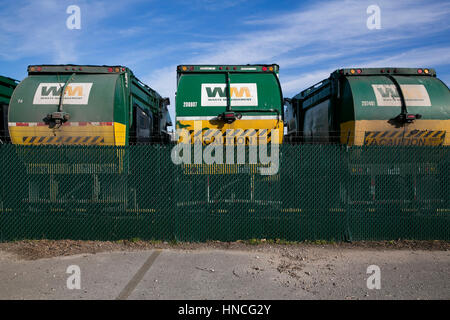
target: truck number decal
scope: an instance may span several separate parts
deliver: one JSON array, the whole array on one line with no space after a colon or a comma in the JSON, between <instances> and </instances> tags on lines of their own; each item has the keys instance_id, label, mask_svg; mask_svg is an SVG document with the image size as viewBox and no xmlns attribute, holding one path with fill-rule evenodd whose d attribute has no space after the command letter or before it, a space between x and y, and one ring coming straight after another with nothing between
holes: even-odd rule
<instances>
[{"instance_id":1,"label":"truck number decal","mask_svg":"<svg viewBox=\"0 0 450 320\"><path fill-rule=\"evenodd\" d=\"M375 101L362 101L361 104L362 102L362 106L373 106L377 105L375 103Z\"/></svg>"},{"instance_id":2,"label":"truck number decal","mask_svg":"<svg viewBox=\"0 0 450 320\"><path fill-rule=\"evenodd\" d=\"M183 102L183 107L197 107L197 103L196 101L194 102L185 102L187 101Z\"/></svg>"}]
</instances>

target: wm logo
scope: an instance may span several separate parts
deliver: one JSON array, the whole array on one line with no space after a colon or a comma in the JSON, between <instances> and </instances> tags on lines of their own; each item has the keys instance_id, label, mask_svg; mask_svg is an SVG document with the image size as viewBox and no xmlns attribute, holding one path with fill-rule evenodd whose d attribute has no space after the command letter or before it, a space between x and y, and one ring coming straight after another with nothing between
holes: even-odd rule
<instances>
[{"instance_id":1,"label":"wm logo","mask_svg":"<svg viewBox=\"0 0 450 320\"><path fill-rule=\"evenodd\" d=\"M380 94L383 98L399 98L399 95L397 91L394 86L385 86L383 87L377 87L377 89Z\"/></svg>"},{"instance_id":2,"label":"wm logo","mask_svg":"<svg viewBox=\"0 0 450 320\"><path fill-rule=\"evenodd\" d=\"M62 87L52 86L48 87L42 86L41 91L41 96L45 97L46 96L61 96L61 93L63 88ZM83 87L81 86L71 87L73 86L68 85L65 90L65 95L71 97L72 97L76 95L80 97L83 96Z\"/></svg>"},{"instance_id":3,"label":"wm logo","mask_svg":"<svg viewBox=\"0 0 450 320\"><path fill-rule=\"evenodd\" d=\"M213 87L206 87L207 96L210 98L216 97L218 95L221 97L226 97L226 88L217 87L211 88Z\"/></svg>"},{"instance_id":4,"label":"wm logo","mask_svg":"<svg viewBox=\"0 0 450 320\"><path fill-rule=\"evenodd\" d=\"M244 96L248 98L252 96L251 95L248 87L242 87L238 90L237 88L233 87L230 88L231 96L232 97L236 97L240 98Z\"/></svg>"},{"instance_id":5,"label":"wm logo","mask_svg":"<svg viewBox=\"0 0 450 320\"><path fill-rule=\"evenodd\" d=\"M224 98L227 96L226 93L226 88L218 87L205 87L207 95L209 98L213 98L218 96ZM230 90L230 96L240 98L246 96L244 97L250 98L251 96L250 91L248 87L241 87L239 88L235 87L231 87Z\"/></svg>"},{"instance_id":6,"label":"wm logo","mask_svg":"<svg viewBox=\"0 0 450 320\"><path fill-rule=\"evenodd\" d=\"M64 97L64 104L88 105L90 93L93 83L71 83L66 86L63 93L63 90L65 83L40 83L38 87L35 92L33 100L33 104L40 105L59 104L61 97Z\"/></svg>"},{"instance_id":7,"label":"wm logo","mask_svg":"<svg viewBox=\"0 0 450 320\"><path fill-rule=\"evenodd\" d=\"M258 98L257 83L232 83L229 88L230 100L232 106L258 106ZM201 106L227 106L227 101L228 89L226 83L202 83L201 88Z\"/></svg>"}]
</instances>

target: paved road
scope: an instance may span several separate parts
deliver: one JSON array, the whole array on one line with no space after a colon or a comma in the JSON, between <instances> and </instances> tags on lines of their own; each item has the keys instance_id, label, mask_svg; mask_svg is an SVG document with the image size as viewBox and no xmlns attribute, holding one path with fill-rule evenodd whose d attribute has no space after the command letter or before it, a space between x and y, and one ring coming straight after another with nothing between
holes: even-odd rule
<instances>
[{"instance_id":1,"label":"paved road","mask_svg":"<svg viewBox=\"0 0 450 320\"><path fill-rule=\"evenodd\" d=\"M129 252L111 252L26 261L0 251L0 299L450 299L450 251L373 250L367 249L291 248L287 246L283 249L238 251L234 250L160 250ZM370 264L379 266L381 273L381 289L368 290L367 285L367 268ZM65 272L70 265L78 265L81 271L81 289L68 290L66 284L69 275Z\"/></svg>"}]
</instances>

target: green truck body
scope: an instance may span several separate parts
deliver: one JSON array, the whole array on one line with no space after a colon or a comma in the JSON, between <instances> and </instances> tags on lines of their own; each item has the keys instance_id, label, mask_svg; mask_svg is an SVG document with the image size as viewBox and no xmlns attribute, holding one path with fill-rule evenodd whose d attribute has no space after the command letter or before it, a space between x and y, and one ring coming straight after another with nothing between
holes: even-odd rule
<instances>
[{"instance_id":1,"label":"green truck body","mask_svg":"<svg viewBox=\"0 0 450 320\"><path fill-rule=\"evenodd\" d=\"M217 129L224 132L228 129L243 130L263 130L280 129L280 143L283 135L283 100L281 88L278 77L278 64L266 65L180 65L177 69L176 122L177 128L187 129L194 132L194 121L201 121L200 125L202 129Z\"/></svg>"},{"instance_id":2,"label":"green truck body","mask_svg":"<svg viewBox=\"0 0 450 320\"><path fill-rule=\"evenodd\" d=\"M303 91L288 101L287 121L288 125L288 140L303 143L339 143L353 145L450 145L450 92L446 85L437 78L434 69L390 68L374 68L358 69L337 69L329 78Z\"/></svg>"},{"instance_id":3,"label":"green truck body","mask_svg":"<svg viewBox=\"0 0 450 320\"><path fill-rule=\"evenodd\" d=\"M8 77L0 76L0 142L5 142L9 141L8 126L8 108L13 91L17 85L18 81Z\"/></svg>"},{"instance_id":4,"label":"green truck body","mask_svg":"<svg viewBox=\"0 0 450 320\"><path fill-rule=\"evenodd\" d=\"M29 76L20 83L14 92L9 114L9 128L13 144L70 144L103 145L126 145L135 143L168 142L169 138L166 127L172 124L167 110L168 98L163 98L155 91L138 80L130 69L121 66L40 65L28 67Z\"/></svg>"}]
</instances>

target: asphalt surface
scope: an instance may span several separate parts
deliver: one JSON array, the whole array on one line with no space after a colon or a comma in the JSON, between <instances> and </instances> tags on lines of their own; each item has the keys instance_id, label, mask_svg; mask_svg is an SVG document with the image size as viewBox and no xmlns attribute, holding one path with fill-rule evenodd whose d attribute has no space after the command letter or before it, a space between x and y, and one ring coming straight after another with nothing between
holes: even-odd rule
<instances>
[{"instance_id":1,"label":"asphalt surface","mask_svg":"<svg viewBox=\"0 0 450 320\"><path fill-rule=\"evenodd\" d=\"M130 252L109 252L33 260L22 260L13 254L0 251L0 299L280 299L450 299L450 251L348 249L312 248L293 248L287 247L274 250L249 250L245 251L213 249L191 250L179 250L171 249ZM381 289L367 289L367 268L370 264L379 266ZM65 272L70 265L80 266L81 289L67 289L67 279L72 275Z\"/></svg>"}]
</instances>

